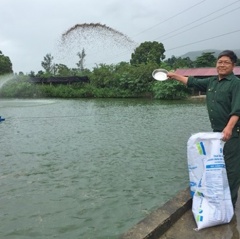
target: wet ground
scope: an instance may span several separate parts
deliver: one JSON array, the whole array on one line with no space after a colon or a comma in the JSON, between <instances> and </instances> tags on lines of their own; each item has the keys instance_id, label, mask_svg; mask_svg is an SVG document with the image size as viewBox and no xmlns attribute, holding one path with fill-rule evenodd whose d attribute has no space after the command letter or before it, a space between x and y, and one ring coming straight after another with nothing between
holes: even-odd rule
<instances>
[{"instance_id":1,"label":"wet ground","mask_svg":"<svg viewBox=\"0 0 240 239\"><path fill-rule=\"evenodd\" d=\"M192 209L192 199L189 192L189 188L178 192L177 195L161 207L157 209L141 221L120 237L122 239L240 239L240 196L236 204L235 214L230 222L226 224L207 228L196 231L197 225L193 216Z\"/></svg>"},{"instance_id":2,"label":"wet ground","mask_svg":"<svg viewBox=\"0 0 240 239\"><path fill-rule=\"evenodd\" d=\"M186 212L176 223L167 230L165 234L158 238L161 239L214 239L239 239L240 237L240 203L240 199L239 199L236 205L235 214L233 218L230 223L218 226L208 228L197 231L195 230L196 226L191 209Z\"/></svg>"}]
</instances>

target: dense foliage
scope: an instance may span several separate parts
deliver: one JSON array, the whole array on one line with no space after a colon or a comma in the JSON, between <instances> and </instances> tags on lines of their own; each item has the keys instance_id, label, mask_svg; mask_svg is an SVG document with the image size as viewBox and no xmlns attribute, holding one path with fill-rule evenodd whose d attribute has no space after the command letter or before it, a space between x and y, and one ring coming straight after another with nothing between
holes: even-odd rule
<instances>
[{"instance_id":1,"label":"dense foliage","mask_svg":"<svg viewBox=\"0 0 240 239\"><path fill-rule=\"evenodd\" d=\"M165 50L163 44L155 41L153 42L145 42L140 44L140 46L135 49L134 53L132 53L131 59L130 61L131 65L145 64L150 63L155 63L160 64L163 59L165 59L165 55L164 54Z\"/></svg>"},{"instance_id":2,"label":"dense foliage","mask_svg":"<svg viewBox=\"0 0 240 239\"><path fill-rule=\"evenodd\" d=\"M10 59L7 55L6 57L0 50L0 75L8 74L13 72L12 68L12 64Z\"/></svg>"},{"instance_id":3,"label":"dense foliage","mask_svg":"<svg viewBox=\"0 0 240 239\"><path fill-rule=\"evenodd\" d=\"M147 97L157 99L182 99L187 97L192 94L189 89L179 82L170 80L163 82L155 81L152 77L152 70L159 68L164 68L168 70L173 70L179 68L204 67L210 67L215 65L216 59L213 52L205 52L194 61L188 57L184 58L172 56L164 61L165 56L164 54L165 50L162 43L154 42L145 42L136 48L131 58L130 63L126 62L121 62L115 65L99 64L91 70L84 67L84 62L86 55L84 49L77 53L79 60L76 64L78 68L70 68L63 64L54 64L54 58L51 54L47 54L41 63L44 70L37 73L31 72L27 76L22 73L13 75L12 79L3 85L0 89L0 97L15 97L30 98L53 97L66 98L101 97L108 98ZM36 77L47 78L51 76L65 77L72 76L86 76L90 79L90 83L57 84L40 84L32 83L29 77ZM8 73L12 73L12 65L9 57L5 56L0 51L0 74Z\"/></svg>"},{"instance_id":4,"label":"dense foliage","mask_svg":"<svg viewBox=\"0 0 240 239\"><path fill-rule=\"evenodd\" d=\"M205 53L201 53L203 54L197 58L195 64L196 67L214 67L217 59L216 58L213 54L215 53L213 52L203 52Z\"/></svg>"}]
</instances>

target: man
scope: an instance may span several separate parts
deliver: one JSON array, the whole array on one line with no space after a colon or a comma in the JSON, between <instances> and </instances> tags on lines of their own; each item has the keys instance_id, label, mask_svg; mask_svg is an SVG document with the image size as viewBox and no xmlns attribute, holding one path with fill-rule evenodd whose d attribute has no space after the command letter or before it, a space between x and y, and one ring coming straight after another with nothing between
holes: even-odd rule
<instances>
[{"instance_id":1,"label":"man","mask_svg":"<svg viewBox=\"0 0 240 239\"><path fill-rule=\"evenodd\" d=\"M240 79L236 77L233 73L234 66L237 61L237 56L233 51L225 50L218 55L216 66L218 76L202 79L198 79L191 76L187 77L171 72L168 73L168 78L177 80L185 84L189 87L192 87L200 91L206 91L206 100L209 118L211 123L211 126L214 132L223 132L223 140L226 141L223 151L231 194L232 201L234 208L237 200L240 183L240 110Z\"/></svg>"}]
</instances>

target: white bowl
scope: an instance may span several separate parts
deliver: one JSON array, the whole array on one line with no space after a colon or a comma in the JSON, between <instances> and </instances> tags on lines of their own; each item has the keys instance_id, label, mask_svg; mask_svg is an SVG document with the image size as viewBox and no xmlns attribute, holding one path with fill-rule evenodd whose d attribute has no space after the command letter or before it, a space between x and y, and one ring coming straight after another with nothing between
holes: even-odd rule
<instances>
[{"instance_id":1,"label":"white bowl","mask_svg":"<svg viewBox=\"0 0 240 239\"><path fill-rule=\"evenodd\" d=\"M168 73L168 71L164 69L157 69L153 71L152 74L153 78L156 80L160 81L164 81L168 79L167 75Z\"/></svg>"}]
</instances>

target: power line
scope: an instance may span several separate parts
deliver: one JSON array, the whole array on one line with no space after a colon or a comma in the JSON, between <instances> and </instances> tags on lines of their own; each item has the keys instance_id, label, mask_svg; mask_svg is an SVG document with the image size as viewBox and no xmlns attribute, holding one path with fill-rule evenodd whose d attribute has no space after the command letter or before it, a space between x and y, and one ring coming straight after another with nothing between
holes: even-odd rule
<instances>
[{"instance_id":1,"label":"power line","mask_svg":"<svg viewBox=\"0 0 240 239\"><path fill-rule=\"evenodd\" d=\"M181 26L181 29L193 24L194 23L195 23L209 17L210 16L224 9L226 9L226 8L231 6L236 3L239 3L239 1L240 0L236 1L229 5L225 6L224 7L217 10L207 15L192 22L188 24L183 26L182 28ZM240 8L237 8L233 10L226 13L222 14L221 15L214 18L206 21L198 25L196 25L186 30L179 33L173 35L167 38L161 39L164 40L165 40L175 36L192 29L194 28L202 25L209 22L210 21L212 21L218 18L223 16L236 10ZM169 35L170 34L174 32L179 31L179 29L174 29L176 30L172 30L172 31L165 34L161 36L161 37ZM158 38L155 38L155 40L159 39L160 37L156 37Z\"/></svg>"},{"instance_id":2,"label":"power line","mask_svg":"<svg viewBox=\"0 0 240 239\"><path fill-rule=\"evenodd\" d=\"M202 25L206 23L210 23L209 22L214 20L218 18L224 16L222 15L221 15L217 17L209 20L198 25L192 27L176 34L171 36L161 40L164 40L169 39L173 37L188 31L194 28ZM238 10L240 7L237 8L224 14L225 15L234 11Z\"/></svg>"},{"instance_id":3,"label":"power line","mask_svg":"<svg viewBox=\"0 0 240 239\"><path fill-rule=\"evenodd\" d=\"M186 44L172 48L171 48L166 51L169 51L181 48L187 46L202 42L209 40L210 40L220 37L231 34L238 32L240 32L240 28L239 30L237 30L230 32L215 36L214 36L210 38L203 39L198 41Z\"/></svg>"},{"instance_id":4,"label":"power line","mask_svg":"<svg viewBox=\"0 0 240 239\"><path fill-rule=\"evenodd\" d=\"M180 12L166 19L161 22L160 22L153 26L145 30L144 30L133 36L134 37L139 35L156 27L176 17L184 13L197 6L201 4L207 0L204 0L200 2Z\"/></svg>"}]
</instances>

